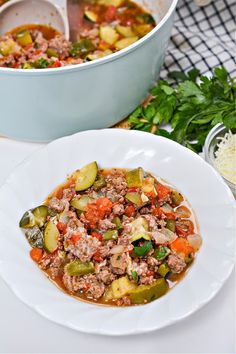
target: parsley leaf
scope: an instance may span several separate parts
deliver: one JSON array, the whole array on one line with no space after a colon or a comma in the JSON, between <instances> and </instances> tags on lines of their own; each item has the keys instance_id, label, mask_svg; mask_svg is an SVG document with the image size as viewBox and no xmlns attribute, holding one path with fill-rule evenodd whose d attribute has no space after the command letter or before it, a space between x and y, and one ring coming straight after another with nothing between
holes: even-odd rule
<instances>
[{"instance_id":1,"label":"parsley leaf","mask_svg":"<svg viewBox=\"0 0 236 354\"><path fill-rule=\"evenodd\" d=\"M219 67L214 69L212 77L200 75L199 69L195 68L186 73L176 71L169 74L170 82L163 80L159 80L156 85L150 91L150 96L148 100L145 100L145 104L138 107L129 117L129 123L132 129L146 131L172 139L196 152L201 152L208 132L213 126L219 123L223 123L227 128L231 129L236 128L236 78L231 78L224 67ZM172 129L171 134L165 127L165 123L170 123Z\"/></svg>"},{"instance_id":2,"label":"parsley leaf","mask_svg":"<svg viewBox=\"0 0 236 354\"><path fill-rule=\"evenodd\" d=\"M131 273L133 280L138 281L138 276L137 271L132 271Z\"/></svg>"},{"instance_id":3,"label":"parsley leaf","mask_svg":"<svg viewBox=\"0 0 236 354\"><path fill-rule=\"evenodd\" d=\"M134 247L134 252L136 256L144 256L149 252L152 247L152 242L150 241L145 241L143 245L144 246L138 246Z\"/></svg>"}]
</instances>

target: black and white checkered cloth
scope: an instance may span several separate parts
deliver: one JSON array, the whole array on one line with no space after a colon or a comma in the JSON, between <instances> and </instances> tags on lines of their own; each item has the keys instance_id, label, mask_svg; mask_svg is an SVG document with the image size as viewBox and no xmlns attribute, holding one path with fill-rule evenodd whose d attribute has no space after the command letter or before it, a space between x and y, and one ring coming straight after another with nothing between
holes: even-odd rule
<instances>
[{"instance_id":1,"label":"black and white checkered cloth","mask_svg":"<svg viewBox=\"0 0 236 354\"><path fill-rule=\"evenodd\" d=\"M232 76L235 76L236 72L235 54L236 54L235 40L236 34L235 26L236 8L236 0L212 0L209 5L203 7L199 7L194 0L180 0L177 9L173 31L166 58L164 67L161 73L161 77L166 78L167 73L174 70L187 71L196 66L204 74L211 72L214 67L223 65Z\"/></svg>"}]
</instances>

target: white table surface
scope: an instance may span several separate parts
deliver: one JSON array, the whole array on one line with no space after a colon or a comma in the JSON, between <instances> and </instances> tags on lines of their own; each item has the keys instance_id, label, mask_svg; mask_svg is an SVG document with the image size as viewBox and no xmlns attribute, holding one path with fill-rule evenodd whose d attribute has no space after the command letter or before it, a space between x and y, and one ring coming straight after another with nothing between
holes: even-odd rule
<instances>
[{"instance_id":1,"label":"white table surface","mask_svg":"<svg viewBox=\"0 0 236 354\"><path fill-rule=\"evenodd\" d=\"M82 334L55 324L45 319L23 304L16 297L0 277L0 353L32 353L147 353L235 353L235 272L214 299L202 309L190 317L177 324L161 330L145 335L121 337L108 337ZM44 145L20 142L0 137L0 184L2 184L7 176L19 162Z\"/></svg>"}]
</instances>

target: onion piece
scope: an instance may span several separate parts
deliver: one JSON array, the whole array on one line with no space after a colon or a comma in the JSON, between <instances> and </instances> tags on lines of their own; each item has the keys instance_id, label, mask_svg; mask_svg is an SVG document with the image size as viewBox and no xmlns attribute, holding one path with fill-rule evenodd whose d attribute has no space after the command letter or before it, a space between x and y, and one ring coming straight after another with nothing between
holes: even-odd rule
<instances>
[{"instance_id":1,"label":"onion piece","mask_svg":"<svg viewBox=\"0 0 236 354\"><path fill-rule=\"evenodd\" d=\"M111 249L110 253L111 251L111 254L120 254L124 252L124 246L122 245L116 245Z\"/></svg>"},{"instance_id":2,"label":"onion piece","mask_svg":"<svg viewBox=\"0 0 236 354\"><path fill-rule=\"evenodd\" d=\"M198 251L200 248L202 244L202 239L200 235L198 234L192 234L187 236L187 239L189 243L194 249L196 251Z\"/></svg>"}]
</instances>

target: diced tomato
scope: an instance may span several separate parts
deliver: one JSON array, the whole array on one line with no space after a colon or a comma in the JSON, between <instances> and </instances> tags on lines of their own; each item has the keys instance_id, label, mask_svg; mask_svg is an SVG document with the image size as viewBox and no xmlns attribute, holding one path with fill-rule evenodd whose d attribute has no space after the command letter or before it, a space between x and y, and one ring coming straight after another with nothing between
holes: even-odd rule
<instances>
[{"instance_id":1,"label":"diced tomato","mask_svg":"<svg viewBox=\"0 0 236 354\"><path fill-rule=\"evenodd\" d=\"M39 262L42 257L43 253L43 250L39 248L35 248L31 249L30 254L30 256L35 262Z\"/></svg>"},{"instance_id":2,"label":"diced tomato","mask_svg":"<svg viewBox=\"0 0 236 354\"><path fill-rule=\"evenodd\" d=\"M131 188L130 189L129 187L128 192L137 192L137 188L133 187Z\"/></svg>"},{"instance_id":3,"label":"diced tomato","mask_svg":"<svg viewBox=\"0 0 236 354\"><path fill-rule=\"evenodd\" d=\"M57 61L56 61L52 64L47 67L49 68L54 68L61 67L62 64L61 63L58 59Z\"/></svg>"},{"instance_id":4,"label":"diced tomato","mask_svg":"<svg viewBox=\"0 0 236 354\"><path fill-rule=\"evenodd\" d=\"M112 203L108 198L104 197L97 199L95 203L92 203L88 204L87 210L85 214L85 217L89 223L91 228L95 228L98 221L104 218L105 216L110 214L111 213L113 204Z\"/></svg>"},{"instance_id":5,"label":"diced tomato","mask_svg":"<svg viewBox=\"0 0 236 354\"><path fill-rule=\"evenodd\" d=\"M64 235L66 234L67 230L67 224L63 223L59 221L57 224L57 228L60 232L61 233Z\"/></svg>"},{"instance_id":6,"label":"diced tomato","mask_svg":"<svg viewBox=\"0 0 236 354\"><path fill-rule=\"evenodd\" d=\"M11 66L14 68L19 68L19 64L17 63L15 63Z\"/></svg>"},{"instance_id":7,"label":"diced tomato","mask_svg":"<svg viewBox=\"0 0 236 354\"><path fill-rule=\"evenodd\" d=\"M171 189L170 188L166 186L161 184L162 183L158 183L156 186L156 188L158 196L158 200L160 201L165 199L170 195L171 191Z\"/></svg>"},{"instance_id":8,"label":"diced tomato","mask_svg":"<svg viewBox=\"0 0 236 354\"><path fill-rule=\"evenodd\" d=\"M133 205L130 205L126 207L124 213L126 216L131 217L135 214L135 209Z\"/></svg>"},{"instance_id":9,"label":"diced tomato","mask_svg":"<svg viewBox=\"0 0 236 354\"><path fill-rule=\"evenodd\" d=\"M73 233L75 234L72 234L71 238L70 238L74 245L75 245L80 238L80 235L77 233Z\"/></svg>"},{"instance_id":10,"label":"diced tomato","mask_svg":"<svg viewBox=\"0 0 236 354\"><path fill-rule=\"evenodd\" d=\"M94 254L93 259L97 262L102 262L103 261L103 257L102 259L100 252L98 251Z\"/></svg>"},{"instance_id":11,"label":"diced tomato","mask_svg":"<svg viewBox=\"0 0 236 354\"><path fill-rule=\"evenodd\" d=\"M147 272L147 276L152 276L156 273L155 272L150 270Z\"/></svg>"},{"instance_id":12,"label":"diced tomato","mask_svg":"<svg viewBox=\"0 0 236 354\"><path fill-rule=\"evenodd\" d=\"M181 238L178 238L170 244L171 250L177 253L182 253L186 256L194 252L194 249L185 238L179 237Z\"/></svg>"},{"instance_id":13,"label":"diced tomato","mask_svg":"<svg viewBox=\"0 0 236 354\"><path fill-rule=\"evenodd\" d=\"M102 39L99 43L98 48L100 50L106 50L110 48L110 45L106 42L103 40Z\"/></svg>"},{"instance_id":14,"label":"diced tomato","mask_svg":"<svg viewBox=\"0 0 236 354\"><path fill-rule=\"evenodd\" d=\"M152 214L157 217L160 218L165 218L166 216L163 211L162 208L158 207L154 207L154 205L152 209Z\"/></svg>"},{"instance_id":15,"label":"diced tomato","mask_svg":"<svg viewBox=\"0 0 236 354\"><path fill-rule=\"evenodd\" d=\"M183 237L187 237L189 235L194 233L194 226L192 221L190 220L185 219L181 219L176 221L176 231L177 235Z\"/></svg>"},{"instance_id":16,"label":"diced tomato","mask_svg":"<svg viewBox=\"0 0 236 354\"><path fill-rule=\"evenodd\" d=\"M104 218L105 215L111 213L113 204L112 203L108 198L104 197L103 197L96 200L96 205L99 211L101 218Z\"/></svg>"},{"instance_id":17,"label":"diced tomato","mask_svg":"<svg viewBox=\"0 0 236 354\"><path fill-rule=\"evenodd\" d=\"M103 236L99 233L94 231L94 232L91 233L92 236L95 237L100 241L104 240L103 239Z\"/></svg>"},{"instance_id":18,"label":"diced tomato","mask_svg":"<svg viewBox=\"0 0 236 354\"><path fill-rule=\"evenodd\" d=\"M150 192L145 192L144 194L148 197L150 198L148 199L153 199L157 198L157 193L155 188L152 188L154 189Z\"/></svg>"},{"instance_id":19,"label":"diced tomato","mask_svg":"<svg viewBox=\"0 0 236 354\"><path fill-rule=\"evenodd\" d=\"M105 18L107 22L111 22L115 20L117 16L117 10L116 6L112 5L110 5L110 7L109 5L105 14Z\"/></svg>"}]
</instances>

